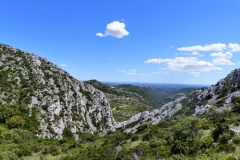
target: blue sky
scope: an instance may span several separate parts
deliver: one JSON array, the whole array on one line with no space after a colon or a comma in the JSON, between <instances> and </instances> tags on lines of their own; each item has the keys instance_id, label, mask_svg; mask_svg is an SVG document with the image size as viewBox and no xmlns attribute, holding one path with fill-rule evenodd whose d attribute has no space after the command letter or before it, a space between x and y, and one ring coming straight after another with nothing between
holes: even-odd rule
<instances>
[{"instance_id":1,"label":"blue sky","mask_svg":"<svg viewBox=\"0 0 240 160\"><path fill-rule=\"evenodd\" d=\"M240 0L144 0L101 0L103 1L95 0L71 0L67 1L61 0L43 0L39 1L25 0L0 0L0 13L1 17L0 30L0 43L8 44L14 47L34 53L51 61L70 73L76 78L80 80L96 79L100 81L121 82L143 82L166 83L189 84L214 84L220 79L224 77L233 69L239 68L240 64Z\"/></svg>"}]
</instances>

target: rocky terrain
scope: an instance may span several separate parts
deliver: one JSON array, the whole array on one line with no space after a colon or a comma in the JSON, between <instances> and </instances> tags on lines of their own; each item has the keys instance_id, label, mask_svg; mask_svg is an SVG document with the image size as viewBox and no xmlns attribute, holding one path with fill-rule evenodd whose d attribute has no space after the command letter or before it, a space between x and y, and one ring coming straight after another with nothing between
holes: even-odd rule
<instances>
[{"instance_id":1,"label":"rocky terrain","mask_svg":"<svg viewBox=\"0 0 240 160\"><path fill-rule=\"evenodd\" d=\"M138 129L138 127L142 124L140 123L146 122L150 124L156 124L160 122L160 120L164 119L164 118L173 116L176 113L182 108L181 101L187 97L185 96L183 96L173 101L166 104L160 109L156 109L150 112L149 111L145 111L137 114L128 119L128 120L121 122L118 123L111 128L99 134L101 136L105 135L109 132L114 132L117 130L115 129L124 128L124 132L129 133L134 133L139 130ZM131 126L129 127L127 126L134 123L137 123L133 126Z\"/></svg>"},{"instance_id":2,"label":"rocky terrain","mask_svg":"<svg viewBox=\"0 0 240 160\"><path fill-rule=\"evenodd\" d=\"M93 132L97 130L104 131L99 135L104 135L109 132L113 132L120 128L124 128L124 132L129 133L133 133L137 131L141 123L146 122L150 124L157 124L162 119L172 116L182 108L182 101L187 98L189 102L193 100L185 96L180 97L175 100L164 105L158 109L152 109L145 97L118 87L103 84L95 80L86 82L81 82L75 79L67 73L52 63L43 58L39 57L34 54L22 51L3 44L0 44L0 69L1 85L0 104L26 104L30 109L29 117L35 115L39 121L39 126L36 132L37 136L45 138L56 138L61 139L64 131L70 131L77 140L81 132ZM194 92L197 97L197 101L194 115L202 114L213 108L219 111L231 109L232 99L240 96L240 70L236 69L230 73L227 77L221 80L216 84L204 89L200 89ZM128 104L142 108L130 114L130 108L127 108L129 113L124 113L127 118L123 121L115 122L112 112ZM127 85L128 88L136 90L137 89ZM109 101L114 106L110 107ZM121 112L115 111L115 114ZM95 86L100 89L92 87ZM116 106L120 104L122 106Z\"/></svg>"},{"instance_id":3,"label":"rocky terrain","mask_svg":"<svg viewBox=\"0 0 240 160\"><path fill-rule=\"evenodd\" d=\"M236 69L233 71L224 78L220 80L214 85L202 90L199 90L199 93L198 98L199 102L202 102L201 105L196 106L195 113L196 114L202 114L208 111L212 108L217 110L220 111L228 109L230 109L232 102L233 104L232 99L234 97L239 97L240 95L240 90L239 92L240 86L240 69Z\"/></svg>"},{"instance_id":4,"label":"rocky terrain","mask_svg":"<svg viewBox=\"0 0 240 160\"><path fill-rule=\"evenodd\" d=\"M109 103L103 92L88 84L79 81L75 79L70 75L52 63L43 58L39 57L34 54L22 51L0 43L0 77L1 81L0 92L0 104L25 104L30 108L30 112L29 116L36 115L39 122L39 127L36 133L38 137L49 138L56 138L61 139L64 131L70 131L77 140L78 136L81 132L92 132L96 130L104 130L113 127L115 123Z\"/></svg>"}]
</instances>

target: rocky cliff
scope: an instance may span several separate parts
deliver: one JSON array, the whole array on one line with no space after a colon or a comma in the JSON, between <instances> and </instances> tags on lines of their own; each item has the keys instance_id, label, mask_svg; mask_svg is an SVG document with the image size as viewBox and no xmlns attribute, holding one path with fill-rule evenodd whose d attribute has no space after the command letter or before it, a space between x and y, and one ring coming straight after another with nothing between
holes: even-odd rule
<instances>
[{"instance_id":1,"label":"rocky cliff","mask_svg":"<svg viewBox=\"0 0 240 160\"><path fill-rule=\"evenodd\" d=\"M95 130L103 130L108 129L114 126L115 121L112 115L111 109L107 99L101 91L88 84L78 81L66 72L47 60L34 54L22 51L0 43L0 78L1 82L0 89L0 104L26 104L30 108L30 112L29 116L36 115L40 125L39 126L36 132L37 136L45 138L56 138L60 139L65 131L71 132L77 140L80 133L84 132L92 132Z\"/></svg>"},{"instance_id":2,"label":"rocky cliff","mask_svg":"<svg viewBox=\"0 0 240 160\"><path fill-rule=\"evenodd\" d=\"M231 106L233 103L232 98L235 97L239 97L240 95L240 69L235 69L229 74L224 78L218 81L216 84L209 87L205 89L199 91L198 99L201 104L195 107L195 114L202 114L208 111L210 110L208 109L214 108L219 111L221 111L227 109L231 110Z\"/></svg>"}]
</instances>

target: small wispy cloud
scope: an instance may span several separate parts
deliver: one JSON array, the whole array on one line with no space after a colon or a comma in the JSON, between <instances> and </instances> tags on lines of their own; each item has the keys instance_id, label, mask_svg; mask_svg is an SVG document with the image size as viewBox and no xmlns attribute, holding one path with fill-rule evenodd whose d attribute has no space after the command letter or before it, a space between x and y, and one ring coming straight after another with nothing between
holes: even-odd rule
<instances>
[{"instance_id":1,"label":"small wispy cloud","mask_svg":"<svg viewBox=\"0 0 240 160\"><path fill-rule=\"evenodd\" d=\"M211 51L218 51L216 52L220 51L224 51L222 50L226 49L226 44L221 43L217 43L215 44L208 45L202 46L199 45L195 46L186 47L176 48L180 51L187 51L191 52L198 51L206 52Z\"/></svg>"},{"instance_id":2,"label":"small wispy cloud","mask_svg":"<svg viewBox=\"0 0 240 160\"><path fill-rule=\"evenodd\" d=\"M191 53L193 54L191 55L199 57L203 57L204 56L196 51L195 51Z\"/></svg>"},{"instance_id":3,"label":"small wispy cloud","mask_svg":"<svg viewBox=\"0 0 240 160\"><path fill-rule=\"evenodd\" d=\"M59 66L63 67L67 67L67 64L62 64Z\"/></svg>"},{"instance_id":4,"label":"small wispy cloud","mask_svg":"<svg viewBox=\"0 0 240 160\"><path fill-rule=\"evenodd\" d=\"M166 75L170 73L167 71L161 70L159 71L153 72L153 74L165 74Z\"/></svg>"},{"instance_id":5,"label":"small wispy cloud","mask_svg":"<svg viewBox=\"0 0 240 160\"><path fill-rule=\"evenodd\" d=\"M144 76L148 75L144 73L139 73L134 69L130 70L119 70L118 72L122 73L126 73L127 75L136 76Z\"/></svg>"},{"instance_id":6,"label":"small wispy cloud","mask_svg":"<svg viewBox=\"0 0 240 160\"><path fill-rule=\"evenodd\" d=\"M214 44L207 45L203 46L199 45L194 46L184 47L176 48L180 51L194 52L195 51L207 52L211 51L216 52L223 52L225 49L225 51L234 52L240 52L240 44L234 43L229 43L228 45L223 43L216 43Z\"/></svg>"},{"instance_id":7,"label":"small wispy cloud","mask_svg":"<svg viewBox=\"0 0 240 160\"><path fill-rule=\"evenodd\" d=\"M188 72L191 74L195 76L196 77L200 76L200 72Z\"/></svg>"},{"instance_id":8,"label":"small wispy cloud","mask_svg":"<svg viewBox=\"0 0 240 160\"><path fill-rule=\"evenodd\" d=\"M108 24L107 24L105 33L100 33L102 32L96 33L96 36L101 37L114 36L112 37L119 38L123 38L124 36L128 36L130 34L125 28L126 24L125 26L125 23L122 23L118 21L114 21L112 22Z\"/></svg>"}]
</instances>

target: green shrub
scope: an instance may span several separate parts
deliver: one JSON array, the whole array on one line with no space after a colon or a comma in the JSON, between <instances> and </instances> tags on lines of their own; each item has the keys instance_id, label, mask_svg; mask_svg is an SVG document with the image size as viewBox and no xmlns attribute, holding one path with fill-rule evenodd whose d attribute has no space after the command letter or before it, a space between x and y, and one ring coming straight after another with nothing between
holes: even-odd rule
<instances>
[{"instance_id":1,"label":"green shrub","mask_svg":"<svg viewBox=\"0 0 240 160\"><path fill-rule=\"evenodd\" d=\"M131 139L132 142L135 141L139 140L139 137L136 135L134 135Z\"/></svg>"},{"instance_id":2,"label":"green shrub","mask_svg":"<svg viewBox=\"0 0 240 160\"><path fill-rule=\"evenodd\" d=\"M225 133L219 136L219 141L218 139L219 144L227 144L230 139L231 139L231 135L227 133Z\"/></svg>"},{"instance_id":3,"label":"green shrub","mask_svg":"<svg viewBox=\"0 0 240 160\"><path fill-rule=\"evenodd\" d=\"M20 157L27 156L31 156L32 154L32 149L30 145L26 144L21 144L23 145L20 145L17 151L17 155Z\"/></svg>"},{"instance_id":4,"label":"green shrub","mask_svg":"<svg viewBox=\"0 0 240 160\"><path fill-rule=\"evenodd\" d=\"M6 124L10 129L15 128L20 128L24 126L25 122L25 121L21 116L17 116L17 115L12 117L8 120L7 120Z\"/></svg>"},{"instance_id":5,"label":"green shrub","mask_svg":"<svg viewBox=\"0 0 240 160\"><path fill-rule=\"evenodd\" d=\"M214 141L214 139L210 136L207 136L203 137L200 141L200 145L202 149L206 149L211 147Z\"/></svg>"},{"instance_id":6,"label":"green shrub","mask_svg":"<svg viewBox=\"0 0 240 160\"><path fill-rule=\"evenodd\" d=\"M240 137L239 136L235 136L232 140L233 143L236 144L240 144Z\"/></svg>"},{"instance_id":7,"label":"green shrub","mask_svg":"<svg viewBox=\"0 0 240 160\"><path fill-rule=\"evenodd\" d=\"M63 137L66 138L74 138L70 128L69 127L65 127L63 131Z\"/></svg>"}]
</instances>

